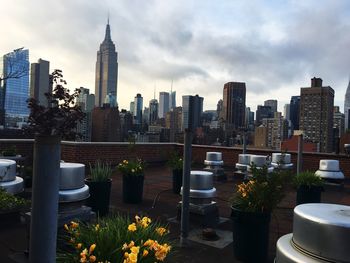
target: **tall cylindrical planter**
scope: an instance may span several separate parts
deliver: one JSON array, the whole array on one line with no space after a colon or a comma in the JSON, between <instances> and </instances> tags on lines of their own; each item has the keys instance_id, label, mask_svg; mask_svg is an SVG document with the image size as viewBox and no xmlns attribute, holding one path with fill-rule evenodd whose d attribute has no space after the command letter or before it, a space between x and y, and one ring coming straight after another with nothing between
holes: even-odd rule
<instances>
[{"instance_id":1,"label":"tall cylindrical planter","mask_svg":"<svg viewBox=\"0 0 350 263\"><path fill-rule=\"evenodd\" d=\"M297 205L307 203L320 203L321 201L321 192L323 191L323 187L317 186L310 186L302 185L298 187L297 192L296 203Z\"/></svg>"},{"instance_id":2,"label":"tall cylindrical planter","mask_svg":"<svg viewBox=\"0 0 350 263\"><path fill-rule=\"evenodd\" d=\"M52 263L56 262L57 221L58 211L59 189L60 165L61 152L60 137L58 136L36 136L34 145L33 168L32 204L31 216L30 235L29 260L32 263Z\"/></svg>"},{"instance_id":3,"label":"tall cylindrical planter","mask_svg":"<svg viewBox=\"0 0 350 263\"><path fill-rule=\"evenodd\" d=\"M87 205L91 207L93 211L97 213L99 217L100 216L104 216L108 214L109 210L110 196L112 181L111 179L102 182L92 181L89 179L84 180L89 187L90 196L87 201Z\"/></svg>"},{"instance_id":4,"label":"tall cylindrical planter","mask_svg":"<svg viewBox=\"0 0 350 263\"><path fill-rule=\"evenodd\" d=\"M231 215L233 223L233 246L235 258L244 262L266 262L268 257L269 232L269 228L271 216L271 213L246 212L233 208L232 209L232 213Z\"/></svg>"},{"instance_id":5,"label":"tall cylindrical planter","mask_svg":"<svg viewBox=\"0 0 350 263\"><path fill-rule=\"evenodd\" d=\"M144 178L143 174L142 176L128 175L123 175L123 201L126 203L136 204L142 202L143 192Z\"/></svg>"},{"instance_id":6,"label":"tall cylindrical planter","mask_svg":"<svg viewBox=\"0 0 350 263\"><path fill-rule=\"evenodd\" d=\"M175 169L171 171L173 172L172 173L173 193L178 194L180 194L180 192L182 185L182 181L183 173L182 169Z\"/></svg>"}]
</instances>

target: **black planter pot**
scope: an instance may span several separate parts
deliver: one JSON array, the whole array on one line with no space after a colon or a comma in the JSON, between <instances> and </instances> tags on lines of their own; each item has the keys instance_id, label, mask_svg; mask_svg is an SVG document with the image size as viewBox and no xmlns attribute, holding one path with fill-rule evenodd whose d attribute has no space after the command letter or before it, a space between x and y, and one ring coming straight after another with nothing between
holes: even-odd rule
<instances>
[{"instance_id":1,"label":"black planter pot","mask_svg":"<svg viewBox=\"0 0 350 263\"><path fill-rule=\"evenodd\" d=\"M297 192L296 203L297 205L307 203L320 203L321 201L321 192L323 191L323 187L317 186L312 186L310 187L308 186L303 185L298 187Z\"/></svg>"},{"instance_id":2,"label":"black planter pot","mask_svg":"<svg viewBox=\"0 0 350 263\"><path fill-rule=\"evenodd\" d=\"M87 201L87 205L91 207L93 211L97 213L100 216L104 216L108 214L109 210L110 196L112 180L110 178L108 181L98 182L89 180L91 179L86 179L85 182L89 187L90 196Z\"/></svg>"},{"instance_id":3,"label":"black planter pot","mask_svg":"<svg viewBox=\"0 0 350 263\"><path fill-rule=\"evenodd\" d=\"M144 176L137 176L123 175L123 201L126 203L136 204L142 202L143 192Z\"/></svg>"},{"instance_id":4,"label":"black planter pot","mask_svg":"<svg viewBox=\"0 0 350 263\"><path fill-rule=\"evenodd\" d=\"M172 170L172 174L173 182L172 180L173 186L173 193L178 194L180 194L180 192L182 185L182 181L183 175L182 170L176 169L178 170Z\"/></svg>"},{"instance_id":5,"label":"black planter pot","mask_svg":"<svg viewBox=\"0 0 350 263\"><path fill-rule=\"evenodd\" d=\"M232 207L232 211L231 215L233 223L233 246L235 258L244 262L257 262L262 263L267 261L268 254L269 234L269 228L271 213L246 212L236 209Z\"/></svg>"}]
</instances>

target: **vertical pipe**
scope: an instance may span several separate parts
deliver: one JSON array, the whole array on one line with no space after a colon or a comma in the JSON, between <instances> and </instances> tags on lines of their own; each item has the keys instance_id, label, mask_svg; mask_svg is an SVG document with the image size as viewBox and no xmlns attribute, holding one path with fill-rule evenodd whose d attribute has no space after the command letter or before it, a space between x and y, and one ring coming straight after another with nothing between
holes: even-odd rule
<instances>
[{"instance_id":1,"label":"vertical pipe","mask_svg":"<svg viewBox=\"0 0 350 263\"><path fill-rule=\"evenodd\" d=\"M302 169L302 161L303 145L303 134L300 134L298 138L298 147L297 164L297 175L299 175L301 173Z\"/></svg>"},{"instance_id":2,"label":"vertical pipe","mask_svg":"<svg viewBox=\"0 0 350 263\"><path fill-rule=\"evenodd\" d=\"M41 137L37 136L35 140L34 149L34 156L33 160L34 164L33 188L32 195L32 205L31 216L30 235L29 262L34 263L52 263L56 262L57 223L58 207L58 199L60 168L60 160L61 154L60 137L56 136L51 136Z\"/></svg>"},{"instance_id":3,"label":"vertical pipe","mask_svg":"<svg viewBox=\"0 0 350 263\"><path fill-rule=\"evenodd\" d=\"M184 140L184 153L183 176L183 183L182 194L181 217L181 227L180 246L187 246L187 240L189 229L189 203L190 181L191 158L192 150L191 146L192 138L192 131L189 129L185 129Z\"/></svg>"},{"instance_id":4,"label":"vertical pipe","mask_svg":"<svg viewBox=\"0 0 350 263\"><path fill-rule=\"evenodd\" d=\"M243 154L246 154L246 146L247 148L246 143L246 132L244 129L243 134Z\"/></svg>"}]
</instances>

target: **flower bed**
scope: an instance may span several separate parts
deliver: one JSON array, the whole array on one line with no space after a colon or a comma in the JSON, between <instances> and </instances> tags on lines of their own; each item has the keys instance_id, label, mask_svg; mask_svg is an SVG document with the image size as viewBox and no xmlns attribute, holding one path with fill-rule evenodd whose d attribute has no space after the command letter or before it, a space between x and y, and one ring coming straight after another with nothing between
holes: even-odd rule
<instances>
[{"instance_id":1,"label":"flower bed","mask_svg":"<svg viewBox=\"0 0 350 263\"><path fill-rule=\"evenodd\" d=\"M102 219L96 224L84 224L75 222L71 222L69 225L65 225L66 234L63 238L68 244L67 248L57 254L57 262L104 262L116 263L157 262L163 262L166 258L171 249L167 235L169 232L166 227L162 226L158 222L153 223L150 218L146 217L141 218L136 215L134 222L125 217L117 216Z\"/></svg>"}]
</instances>

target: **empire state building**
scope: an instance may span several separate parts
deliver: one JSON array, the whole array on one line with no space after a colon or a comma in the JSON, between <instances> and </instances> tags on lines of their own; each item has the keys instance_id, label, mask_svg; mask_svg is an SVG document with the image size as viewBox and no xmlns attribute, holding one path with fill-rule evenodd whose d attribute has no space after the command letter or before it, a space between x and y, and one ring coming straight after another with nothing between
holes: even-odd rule
<instances>
[{"instance_id":1,"label":"empire state building","mask_svg":"<svg viewBox=\"0 0 350 263\"><path fill-rule=\"evenodd\" d=\"M105 100L109 102L112 106L116 106L117 102L117 91L118 69L118 55L115 49L115 46L111 38L110 28L109 21L106 26L105 37L103 41L100 45L100 49L97 52L96 70L95 79L95 107L102 107Z\"/></svg>"}]
</instances>

